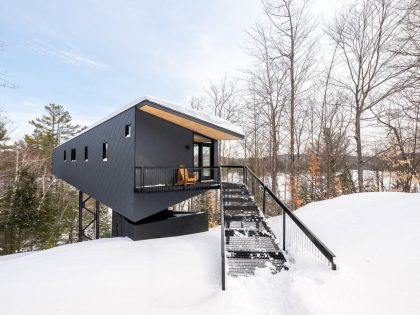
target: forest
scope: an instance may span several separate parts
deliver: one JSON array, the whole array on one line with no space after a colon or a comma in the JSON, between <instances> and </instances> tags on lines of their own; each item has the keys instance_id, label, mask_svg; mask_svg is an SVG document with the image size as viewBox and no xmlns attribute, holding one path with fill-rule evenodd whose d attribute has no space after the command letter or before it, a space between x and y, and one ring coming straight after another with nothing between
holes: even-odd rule
<instances>
[{"instance_id":1,"label":"forest","mask_svg":"<svg viewBox=\"0 0 420 315\"><path fill-rule=\"evenodd\" d=\"M380 191L418 192L420 188L420 71L420 3L416 0L360 0L344 5L331 22L323 22L314 13L308 0L262 0L264 14L246 29L244 48L251 61L241 69L240 75L224 73L219 81L210 81L201 94L190 97L189 107L208 112L242 126L246 138L242 141L222 143L219 151L221 164L246 164L259 176L294 210L311 202L353 193ZM74 123L66 105L55 104L52 99L38 118L30 121L34 131L18 141L11 141L9 134L9 122L6 112L0 112L0 255L48 248L77 241L78 211L77 190L51 175L51 154L54 147L86 128ZM101 237L110 237L110 213L104 206L101 215ZM0 88L18 88L5 77L0 75ZM203 203L195 200L197 207Z\"/></svg>"}]
</instances>

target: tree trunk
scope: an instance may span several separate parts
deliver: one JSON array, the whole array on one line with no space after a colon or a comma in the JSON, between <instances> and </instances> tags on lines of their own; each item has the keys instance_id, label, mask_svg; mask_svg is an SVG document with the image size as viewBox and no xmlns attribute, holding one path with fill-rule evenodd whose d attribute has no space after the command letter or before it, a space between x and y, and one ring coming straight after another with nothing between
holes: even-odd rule
<instances>
[{"instance_id":1,"label":"tree trunk","mask_svg":"<svg viewBox=\"0 0 420 315\"><path fill-rule=\"evenodd\" d=\"M356 115L355 124L355 138L356 142L357 162L358 184L358 191L360 192L364 192L364 188L363 167L363 156L362 152L361 135L361 113L357 111Z\"/></svg>"}]
</instances>

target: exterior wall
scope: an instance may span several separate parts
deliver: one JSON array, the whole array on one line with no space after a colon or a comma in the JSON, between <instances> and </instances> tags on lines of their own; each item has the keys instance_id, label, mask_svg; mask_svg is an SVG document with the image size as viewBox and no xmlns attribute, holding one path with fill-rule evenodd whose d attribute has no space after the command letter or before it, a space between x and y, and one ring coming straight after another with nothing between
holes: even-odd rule
<instances>
[{"instance_id":1,"label":"exterior wall","mask_svg":"<svg viewBox=\"0 0 420 315\"><path fill-rule=\"evenodd\" d=\"M136 166L178 166L182 164L186 166L193 166L193 132L189 130L141 111L137 111L136 120Z\"/></svg>"},{"instance_id":2,"label":"exterior wall","mask_svg":"<svg viewBox=\"0 0 420 315\"><path fill-rule=\"evenodd\" d=\"M73 186L124 215L128 215L132 212L133 206L133 195L135 144L135 114L136 108L133 107L105 122L53 149L52 168L53 174L69 183ZM104 162L102 158L102 146L104 142L108 142L108 161ZM131 137L125 138L125 126L131 123ZM76 161L71 163L71 149L76 148ZM84 161L84 147L88 145L88 162ZM67 161L62 160L66 149Z\"/></svg>"},{"instance_id":3,"label":"exterior wall","mask_svg":"<svg viewBox=\"0 0 420 315\"><path fill-rule=\"evenodd\" d=\"M193 166L193 132L189 130L141 111L136 111L136 167L144 167L157 166L161 167L168 166L176 167L181 164L187 166ZM192 190L188 191L180 191L156 193L138 193L134 195L134 208L133 217L129 219L136 222L153 214L166 209L171 206L182 201L205 192L204 190Z\"/></svg>"}]
</instances>

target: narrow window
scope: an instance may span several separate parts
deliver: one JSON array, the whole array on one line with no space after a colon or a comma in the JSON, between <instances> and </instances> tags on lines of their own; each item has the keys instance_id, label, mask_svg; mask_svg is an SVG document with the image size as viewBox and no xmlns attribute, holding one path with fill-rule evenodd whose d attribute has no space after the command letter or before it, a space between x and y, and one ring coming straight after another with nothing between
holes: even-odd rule
<instances>
[{"instance_id":1,"label":"narrow window","mask_svg":"<svg viewBox=\"0 0 420 315\"><path fill-rule=\"evenodd\" d=\"M84 151L84 156L86 163L88 160L88 146L85 146Z\"/></svg>"},{"instance_id":2,"label":"narrow window","mask_svg":"<svg viewBox=\"0 0 420 315\"><path fill-rule=\"evenodd\" d=\"M66 162L67 161L66 156L66 150L64 150L64 162Z\"/></svg>"},{"instance_id":3,"label":"narrow window","mask_svg":"<svg viewBox=\"0 0 420 315\"><path fill-rule=\"evenodd\" d=\"M103 161L108 161L108 144L109 143L105 142L103 144L103 151L102 153Z\"/></svg>"},{"instance_id":4,"label":"narrow window","mask_svg":"<svg viewBox=\"0 0 420 315\"><path fill-rule=\"evenodd\" d=\"M74 148L72 149L71 150L71 162L75 162L76 160L76 149Z\"/></svg>"},{"instance_id":5,"label":"narrow window","mask_svg":"<svg viewBox=\"0 0 420 315\"><path fill-rule=\"evenodd\" d=\"M126 138L131 137L131 124L127 125L125 127L125 136Z\"/></svg>"}]
</instances>

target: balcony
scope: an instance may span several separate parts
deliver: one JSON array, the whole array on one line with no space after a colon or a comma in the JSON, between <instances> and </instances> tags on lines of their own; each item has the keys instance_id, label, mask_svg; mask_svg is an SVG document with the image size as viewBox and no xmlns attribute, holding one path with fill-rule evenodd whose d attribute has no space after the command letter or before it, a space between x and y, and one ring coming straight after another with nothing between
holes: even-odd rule
<instances>
[{"instance_id":1,"label":"balcony","mask_svg":"<svg viewBox=\"0 0 420 315\"><path fill-rule=\"evenodd\" d=\"M219 167L190 167L179 166L175 167L135 167L135 191L143 193L166 192L175 191L216 189L220 188L220 172Z\"/></svg>"}]
</instances>

